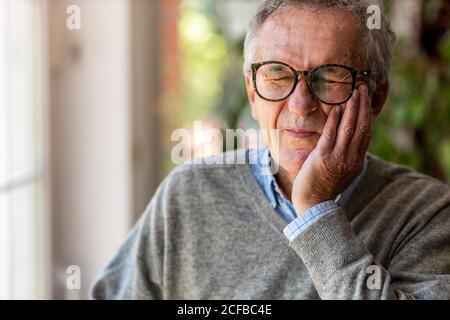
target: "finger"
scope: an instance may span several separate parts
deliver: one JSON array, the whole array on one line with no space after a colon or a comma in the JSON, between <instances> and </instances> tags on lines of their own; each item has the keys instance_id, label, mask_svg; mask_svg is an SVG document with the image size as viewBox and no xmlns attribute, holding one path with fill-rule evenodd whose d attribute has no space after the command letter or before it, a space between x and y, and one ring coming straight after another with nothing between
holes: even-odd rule
<instances>
[{"instance_id":1,"label":"finger","mask_svg":"<svg viewBox=\"0 0 450 320\"><path fill-rule=\"evenodd\" d=\"M358 159L366 153L368 145L370 141L371 125L371 120L370 99L369 99L367 86L363 84L358 90L360 91L360 100L358 117L354 136L350 144L349 150L349 154L354 158Z\"/></svg>"},{"instance_id":2,"label":"finger","mask_svg":"<svg viewBox=\"0 0 450 320\"><path fill-rule=\"evenodd\" d=\"M330 154L334 148L336 138L337 128L338 128L342 112L342 106L335 106L331 111L328 117L321 136L319 139L317 146L319 153L323 155L326 154Z\"/></svg>"},{"instance_id":3,"label":"finger","mask_svg":"<svg viewBox=\"0 0 450 320\"><path fill-rule=\"evenodd\" d=\"M360 94L358 90L354 90L353 94L351 98L347 103L345 109L341 122L338 129L336 142L334 151L338 156L343 158L342 161L346 157L349 146L355 132L355 127L358 114L358 110L360 98L359 99Z\"/></svg>"},{"instance_id":4,"label":"finger","mask_svg":"<svg viewBox=\"0 0 450 320\"><path fill-rule=\"evenodd\" d=\"M366 134L365 138L361 142L359 150L357 151L359 155L360 158L358 159L364 159L366 152L367 154L368 149L371 139L371 133L367 134Z\"/></svg>"},{"instance_id":5,"label":"finger","mask_svg":"<svg viewBox=\"0 0 450 320\"><path fill-rule=\"evenodd\" d=\"M365 135L359 147L358 154L363 158L368 150L372 135L372 124L371 117L372 113L370 109L368 123L368 131Z\"/></svg>"}]
</instances>

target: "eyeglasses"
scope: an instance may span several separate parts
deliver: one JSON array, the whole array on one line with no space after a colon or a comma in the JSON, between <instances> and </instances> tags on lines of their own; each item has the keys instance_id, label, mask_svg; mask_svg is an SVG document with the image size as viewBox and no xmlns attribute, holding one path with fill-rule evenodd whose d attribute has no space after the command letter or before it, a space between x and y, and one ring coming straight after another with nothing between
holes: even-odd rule
<instances>
[{"instance_id":1,"label":"eyeglasses","mask_svg":"<svg viewBox=\"0 0 450 320\"><path fill-rule=\"evenodd\" d=\"M294 91L299 81L299 76L304 75L307 79L307 84L314 97L318 100L326 104L333 105L338 105L347 102L351 97L356 85L357 77L362 76L367 78L376 74L369 70L356 70L352 68L335 64L328 64L317 67L310 71L298 71L286 63L275 61L265 61L267 62L255 63L251 65L253 87L258 95L265 100L276 102L287 99Z\"/></svg>"}]
</instances>

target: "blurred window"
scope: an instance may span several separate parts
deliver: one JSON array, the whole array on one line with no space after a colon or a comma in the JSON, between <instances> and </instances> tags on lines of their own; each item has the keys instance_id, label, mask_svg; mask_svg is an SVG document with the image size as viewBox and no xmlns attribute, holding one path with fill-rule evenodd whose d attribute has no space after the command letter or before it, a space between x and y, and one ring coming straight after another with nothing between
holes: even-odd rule
<instances>
[{"instance_id":1,"label":"blurred window","mask_svg":"<svg viewBox=\"0 0 450 320\"><path fill-rule=\"evenodd\" d=\"M0 7L0 299L32 299L41 297L39 293L42 272L39 261L43 249L41 239L39 238L43 212L42 207L43 181L42 159L43 123L43 91L41 43L40 38L43 33L40 17L42 1L26 0L0 0Z\"/></svg>"}]
</instances>

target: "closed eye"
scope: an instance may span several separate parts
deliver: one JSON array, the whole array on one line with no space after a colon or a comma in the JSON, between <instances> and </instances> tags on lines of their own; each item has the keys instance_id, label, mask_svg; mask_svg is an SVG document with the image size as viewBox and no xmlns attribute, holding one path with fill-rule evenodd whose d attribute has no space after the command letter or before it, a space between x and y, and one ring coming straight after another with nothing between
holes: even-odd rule
<instances>
[{"instance_id":1,"label":"closed eye","mask_svg":"<svg viewBox=\"0 0 450 320\"><path fill-rule=\"evenodd\" d=\"M322 82L328 84L351 84L351 82L340 81L328 80L324 79L320 79L319 81L318 79L318 82Z\"/></svg>"},{"instance_id":2,"label":"closed eye","mask_svg":"<svg viewBox=\"0 0 450 320\"><path fill-rule=\"evenodd\" d=\"M264 79L267 81L277 81L288 80L292 80L292 77L281 77L283 78L268 79Z\"/></svg>"}]
</instances>

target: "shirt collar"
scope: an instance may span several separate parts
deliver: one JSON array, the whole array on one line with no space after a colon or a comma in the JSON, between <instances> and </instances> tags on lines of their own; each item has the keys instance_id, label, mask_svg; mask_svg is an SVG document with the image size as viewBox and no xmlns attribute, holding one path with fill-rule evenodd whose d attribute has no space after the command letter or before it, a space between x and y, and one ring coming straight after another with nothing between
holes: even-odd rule
<instances>
[{"instance_id":1,"label":"shirt collar","mask_svg":"<svg viewBox=\"0 0 450 320\"><path fill-rule=\"evenodd\" d=\"M252 166L253 170L258 182L262 188L271 206L274 208L277 206L276 193L282 194L280 189L270 169L270 164L271 159L269 151L267 147L252 150L249 153L249 161Z\"/></svg>"}]
</instances>

